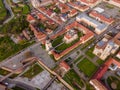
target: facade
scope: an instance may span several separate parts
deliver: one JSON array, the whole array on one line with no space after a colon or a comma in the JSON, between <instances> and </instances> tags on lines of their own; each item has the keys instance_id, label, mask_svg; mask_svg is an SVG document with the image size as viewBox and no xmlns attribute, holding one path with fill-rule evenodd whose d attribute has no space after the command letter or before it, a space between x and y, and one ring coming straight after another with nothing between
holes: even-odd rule
<instances>
[{"instance_id":1,"label":"facade","mask_svg":"<svg viewBox=\"0 0 120 90\"><path fill-rule=\"evenodd\" d=\"M84 4L90 7L93 7L100 3L102 0L76 0L79 1Z\"/></svg>"},{"instance_id":2,"label":"facade","mask_svg":"<svg viewBox=\"0 0 120 90\"><path fill-rule=\"evenodd\" d=\"M113 54L118 50L119 46L120 45L118 45L111 39L106 37L105 36L102 40L97 43L93 52L93 53L103 60L104 60L111 54Z\"/></svg>"},{"instance_id":3,"label":"facade","mask_svg":"<svg viewBox=\"0 0 120 90\"><path fill-rule=\"evenodd\" d=\"M108 26L108 25L104 23L100 23L100 22L90 17L85 14L80 14L80 15L76 17L76 20L79 22L84 22L88 24L90 26L94 27L95 29L96 34L100 34L106 30Z\"/></svg>"},{"instance_id":4,"label":"facade","mask_svg":"<svg viewBox=\"0 0 120 90\"><path fill-rule=\"evenodd\" d=\"M82 32L83 32L84 35L81 37L80 36L80 40L72 46L66 49L60 53L56 53L53 49L52 54L56 60L58 60L62 57L68 53L72 50L79 46L81 44L86 42L94 37L94 33L79 23L75 21L76 22L71 23L70 25L66 26L64 30L63 30L57 34L51 37L51 39L54 39L58 36L65 34L65 33L73 28L76 28Z\"/></svg>"},{"instance_id":5,"label":"facade","mask_svg":"<svg viewBox=\"0 0 120 90\"><path fill-rule=\"evenodd\" d=\"M106 85L103 84L101 81L101 79L111 65L111 64L113 64L117 66L117 68L120 68L120 62L112 58L110 58L98 69L98 71L95 73L91 80L90 80L90 84L93 85L96 90L109 90ZM98 84L98 83L100 83ZM103 87L101 88L101 87ZM102 89L102 88L104 88ZM102 86L101 86L102 85Z\"/></svg>"},{"instance_id":6,"label":"facade","mask_svg":"<svg viewBox=\"0 0 120 90\"><path fill-rule=\"evenodd\" d=\"M113 18L109 18L105 16L94 10L95 11L91 11L89 14L89 15L97 20L107 24L110 24L114 22L114 19Z\"/></svg>"},{"instance_id":7,"label":"facade","mask_svg":"<svg viewBox=\"0 0 120 90\"><path fill-rule=\"evenodd\" d=\"M115 56L120 59L120 50L117 55Z\"/></svg>"},{"instance_id":8,"label":"facade","mask_svg":"<svg viewBox=\"0 0 120 90\"><path fill-rule=\"evenodd\" d=\"M91 81L90 79L90 83L93 87L94 86L95 89L98 90L107 90L107 88L101 83L96 79L92 79Z\"/></svg>"}]
</instances>

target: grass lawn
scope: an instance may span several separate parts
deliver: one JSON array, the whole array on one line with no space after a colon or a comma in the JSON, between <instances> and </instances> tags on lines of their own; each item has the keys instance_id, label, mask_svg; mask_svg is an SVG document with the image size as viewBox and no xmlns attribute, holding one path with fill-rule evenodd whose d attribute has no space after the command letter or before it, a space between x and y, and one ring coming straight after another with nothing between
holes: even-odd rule
<instances>
[{"instance_id":1,"label":"grass lawn","mask_svg":"<svg viewBox=\"0 0 120 90\"><path fill-rule=\"evenodd\" d=\"M3 3L3 0L0 0L0 21L5 19L5 18L7 15L7 11Z\"/></svg>"},{"instance_id":2,"label":"grass lawn","mask_svg":"<svg viewBox=\"0 0 120 90\"><path fill-rule=\"evenodd\" d=\"M64 43L54 49L58 52L56 53L61 53L61 52L70 47L79 41L79 38L77 39L72 42L68 44Z\"/></svg>"},{"instance_id":3,"label":"grass lawn","mask_svg":"<svg viewBox=\"0 0 120 90\"><path fill-rule=\"evenodd\" d=\"M94 47L93 47L89 49L86 53L90 58L94 58L95 56L93 53Z\"/></svg>"},{"instance_id":4,"label":"grass lawn","mask_svg":"<svg viewBox=\"0 0 120 90\"><path fill-rule=\"evenodd\" d=\"M64 34L59 36L55 40L52 41L52 45L53 47L56 47L55 49L57 53L61 53L63 51L68 48L75 44L76 43L79 41L81 36L85 35L81 32L79 30L77 34L78 34L78 38L77 39L71 42L72 42L67 44L67 43L63 42ZM58 44L59 46L57 46ZM77 30L76 30L77 31ZM60 44L60 45L59 44ZM57 46L57 47L56 46Z\"/></svg>"},{"instance_id":5,"label":"grass lawn","mask_svg":"<svg viewBox=\"0 0 120 90\"><path fill-rule=\"evenodd\" d=\"M104 63L104 61L100 59L99 58L96 62L100 65Z\"/></svg>"},{"instance_id":6,"label":"grass lawn","mask_svg":"<svg viewBox=\"0 0 120 90\"><path fill-rule=\"evenodd\" d=\"M0 39L0 61L1 61L12 55L13 55L19 51L33 44L34 43L27 43L23 45L17 44L14 43L10 38L11 37L6 36L1 38Z\"/></svg>"},{"instance_id":7,"label":"grass lawn","mask_svg":"<svg viewBox=\"0 0 120 90\"><path fill-rule=\"evenodd\" d=\"M117 88L112 90L120 90L120 81L115 77L111 77L113 76L109 77L108 77L107 81L110 87L112 88L111 85L113 83L115 83L116 87Z\"/></svg>"},{"instance_id":8,"label":"grass lawn","mask_svg":"<svg viewBox=\"0 0 120 90\"><path fill-rule=\"evenodd\" d=\"M74 90L79 90L79 88L75 85L75 81L79 86L83 87L83 81L82 83L81 79L72 68L69 72L68 70L68 73L64 75L66 76L63 77L64 80L74 88Z\"/></svg>"},{"instance_id":9,"label":"grass lawn","mask_svg":"<svg viewBox=\"0 0 120 90\"><path fill-rule=\"evenodd\" d=\"M91 43L92 45L92 43L95 39L96 38L92 38L92 39L86 42L81 49L82 50L83 50L89 46Z\"/></svg>"},{"instance_id":10,"label":"grass lawn","mask_svg":"<svg viewBox=\"0 0 120 90\"><path fill-rule=\"evenodd\" d=\"M110 9L114 9L114 5L109 4L107 5L105 6Z\"/></svg>"},{"instance_id":11,"label":"grass lawn","mask_svg":"<svg viewBox=\"0 0 120 90\"><path fill-rule=\"evenodd\" d=\"M30 79L34 77L38 74L44 70L36 63L37 64L32 65L29 70L25 72L22 76L25 77L30 78Z\"/></svg>"},{"instance_id":12,"label":"grass lawn","mask_svg":"<svg viewBox=\"0 0 120 90\"><path fill-rule=\"evenodd\" d=\"M19 87L16 86L11 89L12 90L26 90Z\"/></svg>"},{"instance_id":13,"label":"grass lawn","mask_svg":"<svg viewBox=\"0 0 120 90\"><path fill-rule=\"evenodd\" d=\"M4 76L10 73L11 72L9 72L5 70L0 68L0 75L3 75Z\"/></svg>"},{"instance_id":14,"label":"grass lawn","mask_svg":"<svg viewBox=\"0 0 120 90\"><path fill-rule=\"evenodd\" d=\"M28 14L30 12L30 8L26 5L24 5L24 7L22 9L22 14Z\"/></svg>"},{"instance_id":15,"label":"grass lawn","mask_svg":"<svg viewBox=\"0 0 120 90\"><path fill-rule=\"evenodd\" d=\"M73 62L76 63L84 56L80 56Z\"/></svg>"},{"instance_id":16,"label":"grass lawn","mask_svg":"<svg viewBox=\"0 0 120 90\"><path fill-rule=\"evenodd\" d=\"M79 65L77 65L79 69L83 72L85 72L83 73L89 77L91 77L96 70L97 69L97 65L96 67L92 62L85 58L79 63L77 64Z\"/></svg>"}]
</instances>

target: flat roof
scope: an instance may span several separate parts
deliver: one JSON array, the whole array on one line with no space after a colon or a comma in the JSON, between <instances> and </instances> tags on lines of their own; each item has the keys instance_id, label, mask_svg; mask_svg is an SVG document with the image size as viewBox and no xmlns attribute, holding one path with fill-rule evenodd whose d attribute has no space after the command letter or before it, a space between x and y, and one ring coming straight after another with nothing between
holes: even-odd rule
<instances>
[{"instance_id":1,"label":"flat roof","mask_svg":"<svg viewBox=\"0 0 120 90\"><path fill-rule=\"evenodd\" d=\"M98 30L102 30L107 27L107 24L103 23L100 22L95 19L94 19L90 17L84 13L81 14L76 17L78 18L85 19L87 21L92 23L96 25L96 27Z\"/></svg>"},{"instance_id":2,"label":"flat roof","mask_svg":"<svg viewBox=\"0 0 120 90\"><path fill-rule=\"evenodd\" d=\"M98 7L94 8L94 10L100 13L104 12L104 9L100 8L101 7Z\"/></svg>"}]
</instances>

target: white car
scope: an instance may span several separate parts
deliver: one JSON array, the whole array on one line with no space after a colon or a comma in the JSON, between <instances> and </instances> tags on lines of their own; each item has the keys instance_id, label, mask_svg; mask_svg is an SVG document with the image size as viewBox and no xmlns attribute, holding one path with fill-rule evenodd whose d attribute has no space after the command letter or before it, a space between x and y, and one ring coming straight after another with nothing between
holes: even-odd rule
<instances>
[{"instance_id":1,"label":"white car","mask_svg":"<svg viewBox=\"0 0 120 90\"><path fill-rule=\"evenodd\" d=\"M119 24L116 28L116 29L120 29L120 25Z\"/></svg>"}]
</instances>

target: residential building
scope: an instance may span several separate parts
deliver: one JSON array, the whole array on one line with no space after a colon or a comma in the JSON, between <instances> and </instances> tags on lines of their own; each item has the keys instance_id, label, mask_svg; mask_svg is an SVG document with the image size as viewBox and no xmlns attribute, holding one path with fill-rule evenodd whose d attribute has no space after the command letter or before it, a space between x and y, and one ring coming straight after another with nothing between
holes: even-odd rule
<instances>
[{"instance_id":1,"label":"residential building","mask_svg":"<svg viewBox=\"0 0 120 90\"><path fill-rule=\"evenodd\" d=\"M70 2L70 0L58 0L62 3Z\"/></svg>"},{"instance_id":2,"label":"residential building","mask_svg":"<svg viewBox=\"0 0 120 90\"><path fill-rule=\"evenodd\" d=\"M78 14L78 11L74 9L71 9L69 12L68 17L72 17Z\"/></svg>"},{"instance_id":3,"label":"residential building","mask_svg":"<svg viewBox=\"0 0 120 90\"><path fill-rule=\"evenodd\" d=\"M93 7L100 3L102 0L76 0L79 1L84 4L90 7Z\"/></svg>"},{"instance_id":4,"label":"residential building","mask_svg":"<svg viewBox=\"0 0 120 90\"><path fill-rule=\"evenodd\" d=\"M30 23L32 24L35 23L36 20L35 19L32 15L28 14L27 17L27 19L26 20Z\"/></svg>"}]
</instances>

